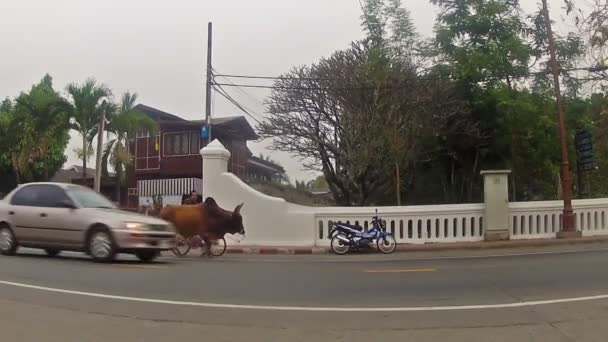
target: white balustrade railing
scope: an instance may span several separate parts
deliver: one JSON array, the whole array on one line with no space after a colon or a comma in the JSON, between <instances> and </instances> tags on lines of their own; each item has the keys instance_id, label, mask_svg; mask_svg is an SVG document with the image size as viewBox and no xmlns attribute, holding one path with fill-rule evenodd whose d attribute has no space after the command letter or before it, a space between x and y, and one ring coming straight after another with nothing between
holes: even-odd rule
<instances>
[{"instance_id":1,"label":"white balustrade railing","mask_svg":"<svg viewBox=\"0 0 608 342\"><path fill-rule=\"evenodd\" d=\"M464 204L456 205L412 206L404 207L384 207L378 208L378 215L385 223L386 230L392 233L399 243L420 244L442 242L454 242L477 241L483 240L483 224L484 208L483 204ZM315 219L316 246L329 245L329 232L332 228L334 222L339 222L359 225L366 230L371 228L371 220L375 213L375 208L317 208L314 215Z\"/></svg>"},{"instance_id":2,"label":"white balustrade railing","mask_svg":"<svg viewBox=\"0 0 608 342\"><path fill-rule=\"evenodd\" d=\"M510 219L511 239L522 239L555 238L556 234L561 228L561 224L563 201L540 201L538 202L521 202L509 203ZM589 200L575 200L572 202L576 226L585 236L608 235L608 224L607 220L608 210L608 199L593 199Z\"/></svg>"},{"instance_id":3,"label":"white balustrade railing","mask_svg":"<svg viewBox=\"0 0 608 342\"><path fill-rule=\"evenodd\" d=\"M484 204L466 204L464 205L448 205L393 207L382 207L378 209L378 214L385 222L386 229L394 235L399 243L420 244L427 243L481 241L484 236L483 230ZM509 203L510 227L511 239L531 239L554 238L561 227L562 207L563 201L539 201L537 202L519 202ZM375 213L375 208L315 208L315 233L316 245L323 246L329 244L329 233L334 222L339 222L360 225L366 230L371 227L371 219ZM591 200L573 200L576 227L586 236L608 235L608 199L595 199Z\"/></svg>"}]
</instances>

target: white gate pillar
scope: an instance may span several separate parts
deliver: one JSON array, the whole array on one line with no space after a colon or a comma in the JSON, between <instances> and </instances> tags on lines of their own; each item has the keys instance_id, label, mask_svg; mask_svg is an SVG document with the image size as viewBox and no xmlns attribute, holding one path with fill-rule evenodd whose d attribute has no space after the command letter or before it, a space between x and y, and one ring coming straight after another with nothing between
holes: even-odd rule
<instances>
[{"instance_id":1,"label":"white gate pillar","mask_svg":"<svg viewBox=\"0 0 608 342\"><path fill-rule=\"evenodd\" d=\"M218 184L219 177L224 173L228 171L228 161L231 155L229 151L216 139L200 150L200 153L202 157L202 172L203 200L208 197L212 197L221 189L217 189L213 186Z\"/></svg>"},{"instance_id":2,"label":"white gate pillar","mask_svg":"<svg viewBox=\"0 0 608 342\"><path fill-rule=\"evenodd\" d=\"M509 210L508 187L508 176L511 170L485 170L480 172L484 179L484 202L485 206L484 221L484 239L487 241L502 240L510 240Z\"/></svg>"}]
</instances>

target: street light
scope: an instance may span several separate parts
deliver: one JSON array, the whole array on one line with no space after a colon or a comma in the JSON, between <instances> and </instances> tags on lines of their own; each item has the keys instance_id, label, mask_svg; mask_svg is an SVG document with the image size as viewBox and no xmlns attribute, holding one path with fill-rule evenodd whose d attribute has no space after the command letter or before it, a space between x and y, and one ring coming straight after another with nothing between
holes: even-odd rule
<instances>
[{"instance_id":1,"label":"street light","mask_svg":"<svg viewBox=\"0 0 608 342\"><path fill-rule=\"evenodd\" d=\"M562 218L562 229L557 234L557 238L581 237L582 233L575 228L574 215L572 207L572 181L569 164L567 144L567 136L563 106L559 79L560 69L557 61L555 43L552 31L550 17L547 2L547 0L542 0L543 11L548 38L550 55L550 63L554 80L555 95L558 115L562 163L561 161L562 195L564 204Z\"/></svg>"}]
</instances>

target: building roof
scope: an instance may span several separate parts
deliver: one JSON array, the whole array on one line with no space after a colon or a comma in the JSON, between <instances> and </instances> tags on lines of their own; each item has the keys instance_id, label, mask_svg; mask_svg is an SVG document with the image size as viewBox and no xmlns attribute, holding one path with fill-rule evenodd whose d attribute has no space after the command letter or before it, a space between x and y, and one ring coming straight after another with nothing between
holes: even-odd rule
<instances>
[{"instance_id":1,"label":"building roof","mask_svg":"<svg viewBox=\"0 0 608 342\"><path fill-rule=\"evenodd\" d=\"M240 132L246 140L256 140L259 138L254 129L249 123L244 116L231 116L229 117L212 117L211 122L212 128L218 128L226 132ZM139 103L134 109L143 113L160 123L176 123L182 125L190 125L199 127L206 124L206 120L186 120L176 115L165 112Z\"/></svg>"},{"instance_id":2,"label":"building roof","mask_svg":"<svg viewBox=\"0 0 608 342\"><path fill-rule=\"evenodd\" d=\"M61 169L57 171L50 181L53 182L67 183L71 183L75 179L82 179L83 170L82 166L73 165L65 169ZM86 178L94 178L95 174L95 169L87 168L86 171ZM109 171L109 176L113 177L115 174Z\"/></svg>"},{"instance_id":3,"label":"building roof","mask_svg":"<svg viewBox=\"0 0 608 342\"><path fill-rule=\"evenodd\" d=\"M251 156L248 161L248 163L256 166L261 167L280 174L285 173L285 169L281 166L277 164L255 156Z\"/></svg>"}]
</instances>

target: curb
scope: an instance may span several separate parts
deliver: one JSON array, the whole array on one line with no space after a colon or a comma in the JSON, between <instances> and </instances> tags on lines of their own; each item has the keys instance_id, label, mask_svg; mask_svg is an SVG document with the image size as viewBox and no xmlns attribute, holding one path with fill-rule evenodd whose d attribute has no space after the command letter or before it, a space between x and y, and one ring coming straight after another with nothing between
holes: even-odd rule
<instances>
[{"instance_id":1,"label":"curb","mask_svg":"<svg viewBox=\"0 0 608 342\"><path fill-rule=\"evenodd\" d=\"M427 252L457 250L476 250L499 249L505 249L527 247L542 247L572 245L599 243L608 243L608 236L602 236L600 237L589 237L566 239L539 239L496 241L484 242L486 241L472 242L438 243L414 244L399 244L396 253L415 252ZM227 253L232 254L250 254L273 255L314 255L327 254L331 253L329 248L321 247L259 246L228 246Z\"/></svg>"},{"instance_id":2,"label":"curb","mask_svg":"<svg viewBox=\"0 0 608 342\"><path fill-rule=\"evenodd\" d=\"M312 255L325 254L329 253L329 249L320 247L277 247L261 246L239 247L235 247L229 246L227 249L227 253L232 254L249 254L278 255L276 254L285 255Z\"/></svg>"}]
</instances>

